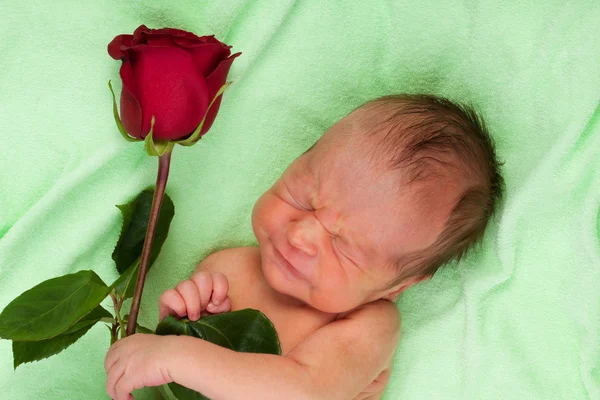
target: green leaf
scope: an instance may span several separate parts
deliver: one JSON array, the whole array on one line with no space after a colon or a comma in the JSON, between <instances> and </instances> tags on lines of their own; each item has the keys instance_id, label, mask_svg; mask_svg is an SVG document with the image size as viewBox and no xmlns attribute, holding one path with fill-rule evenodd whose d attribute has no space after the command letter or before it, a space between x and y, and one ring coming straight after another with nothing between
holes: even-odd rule
<instances>
[{"instance_id":1,"label":"green leaf","mask_svg":"<svg viewBox=\"0 0 600 400\"><path fill-rule=\"evenodd\" d=\"M80 338L96 323L105 317L113 317L110 313L101 306L97 306L64 333L49 339L37 341L13 341L12 345L14 361L14 370L21 364L44 359L59 353L74 343Z\"/></svg>"},{"instance_id":2,"label":"green leaf","mask_svg":"<svg viewBox=\"0 0 600 400\"><path fill-rule=\"evenodd\" d=\"M113 260L115 261L118 272L122 274L135 263L141 255L149 219L155 189L150 187L145 189L133 200L129 203L117 206L121 211L123 215L123 221L120 236L112 255ZM158 256L163 244L167 237L171 221L174 215L174 205L169 196L165 193L162 202L153 243L149 263L149 269ZM134 286L137 278L137 277L137 272L133 281Z\"/></svg>"},{"instance_id":3,"label":"green leaf","mask_svg":"<svg viewBox=\"0 0 600 400\"><path fill-rule=\"evenodd\" d=\"M271 321L260 311L253 309L244 309L237 311L205 316L196 321L191 321L187 318L177 319L170 315L164 318L158 325L156 331L157 335L182 334L197 337L223 346L239 352L265 353L272 354L282 354L277 333Z\"/></svg>"},{"instance_id":4,"label":"green leaf","mask_svg":"<svg viewBox=\"0 0 600 400\"><path fill-rule=\"evenodd\" d=\"M201 317L198 321L191 321L185 317L179 320L170 315L164 318L158 325L156 329L156 335L185 335L197 337L218 345L240 352L276 354L280 356L281 350L278 335L271 321L260 311L252 309L246 309L237 311ZM175 383L169 383L169 389L179 400L206 400L207 398L199 393Z\"/></svg>"},{"instance_id":5,"label":"green leaf","mask_svg":"<svg viewBox=\"0 0 600 400\"><path fill-rule=\"evenodd\" d=\"M129 136L124 127L121 121L119 116L118 111L115 95L112 86L111 82L109 79L108 84L109 88L111 92L113 101L113 113L115 121L119 131L126 140L130 142L142 141L142 139L139 139Z\"/></svg>"},{"instance_id":6,"label":"green leaf","mask_svg":"<svg viewBox=\"0 0 600 400\"><path fill-rule=\"evenodd\" d=\"M172 392L168 384L164 384L162 385L156 387L156 388L159 393L160 398L163 400L179 400ZM200 396L203 396L198 393L194 392L196 394ZM201 399L203 398L201 397L196 397ZM183 396L182 399L184 399Z\"/></svg>"},{"instance_id":7,"label":"green leaf","mask_svg":"<svg viewBox=\"0 0 600 400\"><path fill-rule=\"evenodd\" d=\"M63 334L67 334L72 333L78 331L83 328L88 326L93 325L104 318L108 318L114 321L114 318L110 312L102 307L103 306L97 305L91 312L87 314L81 319L76 323L66 330Z\"/></svg>"},{"instance_id":8,"label":"green leaf","mask_svg":"<svg viewBox=\"0 0 600 400\"><path fill-rule=\"evenodd\" d=\"M135 261L111 286L111 290L114 288L115 293L120 297L124 299L132 298L133 296L138 275L140 263L140 256Z\"/></svg>"},{"instance_id":9,"label":"green leaf","mask_svg":"<svg viewBox=\"0 0 600 400\"><path fill-rule=\"evenodd\" d=\"M0 338L18 341L37 341L51 338L64 333L95 308L108 294L110 290L94 271L86 270L47 280L24 292L7 305L0 315Z\"/></svg>"},{"instance_id":10,"label":"green leaf","mask_svg":"<svg viewBox=\"0 0 600 400\"><path fill-rule=\"evenodd\" d=\"M185 139L177 141L172 141L183 146L191 146L195 144L199 140L198 136L199 136L207 114L208 112L218 97L222 95L227 88L232 82L226 82L219 90L214 97L207 108L205 115L191 136Z\"/></svg>"}]
</instances>

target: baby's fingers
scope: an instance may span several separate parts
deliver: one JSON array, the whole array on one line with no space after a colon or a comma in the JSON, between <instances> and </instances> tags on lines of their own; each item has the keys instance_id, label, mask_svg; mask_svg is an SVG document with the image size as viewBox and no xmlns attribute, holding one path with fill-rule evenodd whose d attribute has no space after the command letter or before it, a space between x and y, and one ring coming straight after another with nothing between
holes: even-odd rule
<instances>
[{"instance_id":1,"label":"baby's fingers","mask_svg":"<svg viewBox=\"0 0 600 400\"><path fill-rule=\"evenodd\" d=\"M223 313L231 311L231 302L229 296L225 298L222 303L217 306L214 306L211 301L211 303L209 303L206 310L210 313L212 314L216 314Z\"/></svg>"},{"instance_id":2,"label":"baby's fingers","mask_svg":"<svg viewBox=\"0 0 600 400\"><path fill-rule=\"evenodd\" d=\"M228 285L228 279L223 273L219 272L212 273L213 284L212 295L210 301L215 307L220 306L227 297L229 288Z\"/></svg>"},{"instance_id":3,"label":"baby's fingers","mask_svg":"<svg viewBox=\"0 0 600 400\"><path fill-rule=\"evenodd\" d=\"M190 280L195 283L196 287L199 292L199 304L200 310L205 310L210 300L213 289L213 279L211 274L203 271L192 274Z\"/></svg>"},{"instance_id":4,"label":"baby's fingers","mask_svg":"<svg viewBox=\"0 0 600 400\"><path fill-rule=\"evenodd\" d=\"M181 296L185 303L187 317L191 320L197 320L200 316L201 309L199 288L197 288L195 283L190 280L184 280L177 285L175 289Z\"/></svg>"},{"instance_id":5,"label":"baby's fingers","mask_svg":"<svg viewBox=\"0 0 600 400\"><path fill-rule=\"evenodd\" d=\"M134 389L131 384L131 383L126 381L126 379L122 378L121 377L116 384L115 389L116 396L114 400L133 400L133 395L132 397L131 393Z\"/></svg>"},{"instance_id":6,"label":"baby's fingers","mask_svg":"<svg viewBox=\"0 0 600 400\"><path fill-rule=\"evenodd\" d=\"M105 367L107 376L106 385L106 390L111 399L118 399L117 389L117 385L125 373L125 368L123 367L123 363L118 363L118 356L115 352L114 346L110 349L105 359Z\"/></svg>"},{"instance_id":7,"label":"baby's fingers","mask_svg":"<svg viewBox=\"0 0 600 400\"><path fill-rule=\"evenodd\" d=\"M159 321L162 321L167 315L171 315L175 314L182 317L186 314L186 306L184 301L180 294L174 289L169 289L161 294L159 301Z\"/></svg>"}]
</instances>

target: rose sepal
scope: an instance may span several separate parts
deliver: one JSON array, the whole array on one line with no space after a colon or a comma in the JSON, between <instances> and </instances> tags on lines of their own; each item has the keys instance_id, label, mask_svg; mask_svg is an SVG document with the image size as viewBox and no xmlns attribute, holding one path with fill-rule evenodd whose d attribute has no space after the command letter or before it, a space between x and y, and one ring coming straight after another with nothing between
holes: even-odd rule
<instances>
[{"instance_id":1,"label":"rose sepal","mask_svg":"<svg viewBox=\"0 0 600 400\"><path fill-rule=\"evenodd\" d=\"M210 109L218 97L222 95L223 93L232 82L226 82L219 90L214 97L207 108L205 115L193 133L188 138L177 141L172 141L183 146L191 146L198 142L200 138L198 137L200 134L203 125Z\"/></svg>"},{"instance_id":2,"label":"rose sepal","mask_svg":"<svg viewBox=\"0 0 600 400\"><path fill-rule=\"evenodd\" d=\"M130 142L136 142L143 140L130 136L126 131L119 116L118 111L115 94L112 87L111 80L109 80L108 85L112 95L113 103L113 112L115 121L119 131L126 140Z\"/></svg>"},{"instance_id":3,"label":"rose sepal","mask_svg":"<svg viewBox=\"0 0 600 400\"><path fill-rule=\"evenodd\" d=\"M153 137L153 129L155 121L155 117L153 115L151 121L151 126L150 130L148 134L144 139L146 152L151 156L162 156L166 151L171 152L175 144L174 142L166 140L158 140L154 141Z\"/></svg>"}]
</instances>

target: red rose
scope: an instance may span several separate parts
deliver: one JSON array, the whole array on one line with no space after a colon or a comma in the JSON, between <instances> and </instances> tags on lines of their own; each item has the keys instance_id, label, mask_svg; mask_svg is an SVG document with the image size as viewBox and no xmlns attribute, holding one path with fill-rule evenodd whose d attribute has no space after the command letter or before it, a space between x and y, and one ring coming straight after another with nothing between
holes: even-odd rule
<instances>
[{"instance_id":1,"label":"red rose","mask_svg":"<svg viewBox=\"0 0 600 400\"><path fill-rule=\"evenodd\" d=\"M192 33L177 29L149 29L144 25L140 25L132 35L125 34L116 36L108 46L108 54L115 59L124 61L119 72L123 83L120 105L121 120L127 133L135 138L144 139L150 131L152 115L156 118L152 134L153 140L181 140L189 137L204 119L199 138L209 130L219 109L221 96L215 97L225 83L228 72L233 60L242 53L230 54L230 47L211 36L198 37ZM214 98L214 103L209 107Z\"/></svg>"}]
</instances>

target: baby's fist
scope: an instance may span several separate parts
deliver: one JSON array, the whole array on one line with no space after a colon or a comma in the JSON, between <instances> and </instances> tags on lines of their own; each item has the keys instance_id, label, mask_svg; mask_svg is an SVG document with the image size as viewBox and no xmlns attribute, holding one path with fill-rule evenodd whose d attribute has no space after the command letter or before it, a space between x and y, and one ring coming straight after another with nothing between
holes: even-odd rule
<instances>
[{"instance_id":1,"label":"baby's fist","mask_svg":"<svg viewBox=\"0 0 600 400\"><path fill-rule=\"evenodd\" d=\"M166 360L172 356L174 352L173 346L175 346L174 336L165 336L136 333L116 341L110 348L105 357L104 364L107 376L106 389L109 396L115 400L134 400L131 391L149 386L158 386L172 382L169 369L169 364Z\"/></svg>"},{"instance_id":2,"label":"baby's fist","mask_svg":"<svg viewBox=\"0 0 600 400\"><path fill-rule=\"evenodd\" d=\"M173 289L170 289L162 293L159 300L159 322L168 315L176 315L180 317L186 316L193 321L199 319L203 311L213 314L227 312L231 310L231 304L228 294L229 285L226 276L219 272L213 272L201 271L193 274L190 279L182 281Z\"/></svg>"}]
</instances>

